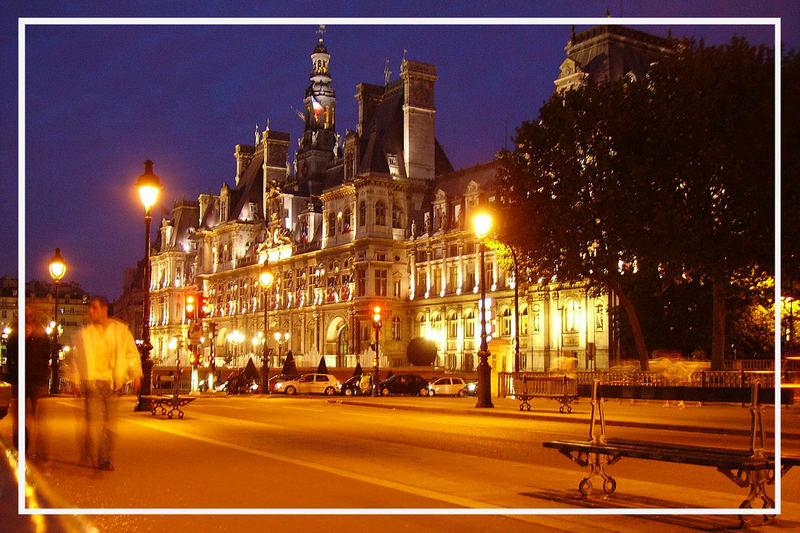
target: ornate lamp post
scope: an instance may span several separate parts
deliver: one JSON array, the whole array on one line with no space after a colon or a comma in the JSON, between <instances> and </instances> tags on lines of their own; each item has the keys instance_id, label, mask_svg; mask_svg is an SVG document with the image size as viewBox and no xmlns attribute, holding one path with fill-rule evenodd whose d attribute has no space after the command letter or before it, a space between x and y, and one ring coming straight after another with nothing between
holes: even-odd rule
<instances>
[{"instance_id":1,"label":"ornate lamp post","mask_svg":"<svg viewBox=\"0 0 800 533\"><path fill-rule=\"evenodd\" d=\"M58 313L59 283L66 273L66 265L64 260L60 253L60 248L55 248L55 254L50 261L49 266L49 273L54 282L55 288L54 319L55 325L53 331L51 359L51 374L50 393L55 394L59 392L59 363L58 336L59 332L58 323Z\"/></svg>"},{"instance_id":2,"label":"ornate lamp post","mask_svg":"<svg viewBox=\"0 0 800 533\"><path fill-rule=\"evenodd\" d=\"M379 343L380 331L382 327L382 323L381 306L374 306L372 319L373 323L372 324L375 331L375 360L373 384L373 395L376 395L380 393L379 385L380 379L380 364Z\"/></svg>"},{"instance_id":3,"label":"ornate lamp post","mask_svg":"<svg viewBox=\"0 0 800 533\"><path fill-rule=\"evenodd\" d=\"M480 279L481 301L481 342L478 354L480 360L478 367L478 396L476 408L494 408L493 404L491 400L490 375L491 368L488 362L488 358L490 354L487 342L486 324L485 267L485 251L484 238L490 229L492 222L491 217L485 213L479 213L473 219L473 223L480 246Z\"/></svg>"},{"instance_id":4,"label":"ornate lamp post","mask_svg":"<svg viewBox=\"0 0 800 533\"><path fill-rule=\"evenodd\" d=\"M141 363L143 374L143 378L135 411L151 411L150 401L142 396L149 396L151 392L151 376L153 363L150 357L151 350L149 321L150 317L150 244L151 208L155 204L162 185L157 175L153 174L153 163L150 159L144 162L145 168L144 174L139 177L136 184L142 202L145 208L145 246L143 274L143 314L141 354Z\"/></svg>"},{"instance_id":5,"label":"ornate lamp post","mask_svg":"<svg viewBox=\"0 0 800 533\"><path fill-rule=\"evenodd\" d=\"M270 394L269 385L269 375L270 371L269 362L268 348L266 340L268 331L268 292L274 282L274 274L265 262L259 275L259 282L263 289L264 325L264 331L262 359L262 393L266 394Z\"/></svg>"}]
</instances>

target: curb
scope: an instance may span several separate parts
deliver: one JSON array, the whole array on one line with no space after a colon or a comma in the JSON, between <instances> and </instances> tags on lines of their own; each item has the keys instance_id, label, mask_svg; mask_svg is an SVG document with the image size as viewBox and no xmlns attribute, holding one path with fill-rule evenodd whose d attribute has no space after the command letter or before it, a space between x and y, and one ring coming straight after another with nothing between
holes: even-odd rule
<instances>
[{"instance_id":1,"label":"curb","mask_svg":"<svg viewBox=\"0 0 800 533\"><path fill-rule=\"evenodd\" d=\"M451 414L462 414L478 416L490 416L507 418L528 419L586 424L586 419L542 414L470 409L463 410L432 407L393 404L385 404L369 403L347 400L327 400L330 403L387 409L410 410L419 410L429 412ZM701 433L719 434L737 436L750 436L750 430L734 428L719 428L671 424L642 422L619 420L610 420L606 417L605 424L609 426L631 427L636 428ZM792 432L781 432L781 439L800 440L800 433ZM765 434L769 439L775 436L773 431L766 431Z\"/></svg>"}]
</instances>

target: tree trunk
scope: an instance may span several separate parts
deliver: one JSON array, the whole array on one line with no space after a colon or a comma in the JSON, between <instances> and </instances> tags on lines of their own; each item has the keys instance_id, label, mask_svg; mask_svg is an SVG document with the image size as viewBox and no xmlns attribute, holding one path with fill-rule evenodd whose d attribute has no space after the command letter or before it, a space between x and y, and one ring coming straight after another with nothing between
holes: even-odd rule
<instances>
[{"instance_id":1,"label":"tree trunk","mask_svg":"<svg viewBox=\"0 0 800 533\"><path fill-rule=\"evenodd\" d=\"M633 336L636 349L640 362L641 370L646 371L649 369L649 356L644 337L635 307L632 302L627 296L619 287L612 283L607 284L612 292L617 295L622 306L625 311Z\"/></svg>"},{"instance_id":2,"label":"tree trunk","mask_svg":"<svg viewBox=\"0 0 800 533\"><path fill-rule=\"evenodd\" d=\"M712 279L713 285L712 338L711 361L711 370L724 370L724 361L726 342L726 333L725 329L726 319L726 304L727 282L725 276L719 272L715 272Z\"/></svg>"}]
</instances>

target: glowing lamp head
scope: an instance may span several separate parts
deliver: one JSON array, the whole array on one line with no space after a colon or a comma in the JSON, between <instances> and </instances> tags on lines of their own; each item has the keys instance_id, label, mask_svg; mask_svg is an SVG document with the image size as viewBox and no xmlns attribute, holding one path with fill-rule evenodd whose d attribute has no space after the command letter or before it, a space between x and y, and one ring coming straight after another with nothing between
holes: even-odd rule
<instances>
[{"instance_id":1,"label":"glowing lamp head","mask_svg":"<svg viewBox=\"0 0 800 533\"><path fill-rule=\"evenodd\" d=\"M185 310L190 313L194 311L195 304L195 300L194 296L190 295L189 294L186 298Z\"/></svg>"},{"instance_id":2,"label":"glowing lamp head","mask_svg":"<svg viewBox=\"0 0 800 533\"><path fill-rule=\"evenodd\" d=\"M259 275L259 282L263 288L268 289L273 285L274 281L274 273L265 265L262 269Z\"/></svg>"},{"instance_id":3,"label":"glowing lamp head","mask_svg":"<svg viewBox=\"0 0 800 533\"><path fill-rule=\"evenodd\" d=\"M473 218L473 224L476 234L480 238L485 237L488 233L491 227L492 223L492 219L490 215L486 213L477 213Z\"/></svg>"},{"instance_id":4,"label":"glowing lamp head","mask_svg":"<svg viewBox=\"0 0 800 533\"><path fill-rule=\"evenodd\" d=\"M140 175L137 181L136 186L139 192L142 203L147 211L155 204L160 190L162 186L158 176L153 173L153 162L149 160L144 162L145 168L144 174Z\"/></svg>"},{"instance_id":5,"label":"glowing lamp head","mask_svg":"<svg viewBox=\"0 0 800 533\"><path fill-rule=\"evenodd\" d=\"M49 272L52 279L56 282L61 280L64 276L66 272L66 265L64 260L60 253L60 248L55 248L55 254L50 261L49 266Z\"/></svg>"}]
</instances>

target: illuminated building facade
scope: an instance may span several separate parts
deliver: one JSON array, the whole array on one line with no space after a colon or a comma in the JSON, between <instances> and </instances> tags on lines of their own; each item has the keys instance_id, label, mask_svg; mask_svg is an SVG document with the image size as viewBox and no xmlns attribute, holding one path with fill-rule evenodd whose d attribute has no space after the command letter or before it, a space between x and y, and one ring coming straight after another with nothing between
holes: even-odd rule
<instances>
[{"instance_id":1,"label":"illuminated building facade","mask_svg":"<svg viewBox=\"0 0 800 533\"><path fill-rule=\"evenodd\" d=\"M493 198L494 161L455 172L435 136L434 88L437 77L434 65L403 59L399 79L380 86L364 83L357 85L358 125L342 138L336 131L336 95L331 82L330 55L321 38L311 55L312 70L304 98L304 130L290 168L290 134L269 129L255 131L255 144L234 146L236 171L233 187L222 185L219 194L202 194L197 202L177 201L170 217L162 221L160 237L151 258L153 360L173 365L175 356L169 340L188 333L190 318L183 307L187 293L203 294L209 311L202 320L204 362L214 353L216 364L244 364L247 355L262 353L264 298L257 277L265 260L276 276L267 296L269 327L265 339L275 349L274 332L291 334L283 353L291 349L299 366L315 366L323 354L329 367L371 364L365 357L374 338L370 308L378 303L384 311L380 342L381 368L407 366L406 348L410 339L424 335L439 345L438 365L454 371L472 371L476 366L480 332L478 252L470 217L476 206ZM580 286L543 284L520 292L519 305L521 370L545 370L557 364L561 355L577 356L579 368L607 367L612 346L608 296L590 297ZM556 87L566 90L598 72L640 74L657 38L632 30L603 27L572 36ZM514 276L501 268L492 250L487 251L487 299L494 370L513 370ZM628 69L627 58L640 58Z\"/></svg>"}]
</instances>

